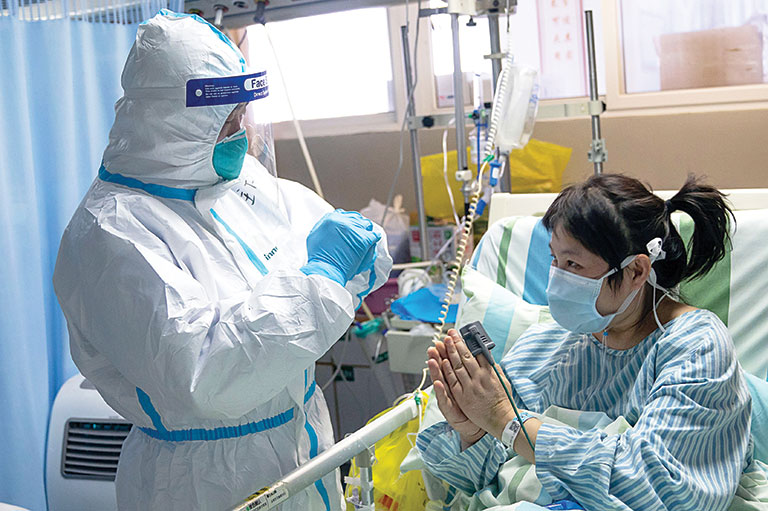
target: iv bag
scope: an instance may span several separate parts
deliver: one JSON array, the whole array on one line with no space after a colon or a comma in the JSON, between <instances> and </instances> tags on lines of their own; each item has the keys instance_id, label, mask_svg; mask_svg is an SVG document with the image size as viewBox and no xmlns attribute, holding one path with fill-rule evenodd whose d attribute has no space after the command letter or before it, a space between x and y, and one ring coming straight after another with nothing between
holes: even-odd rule
<instances>
[{"instance_id":1,"label":"iv bag","mask_svg":"<svg viewBox=\"0 0 768 511\"><path fill-rule=\"evenodd\" d=\"M513 65L499 75L499 83L493 109L499 108L499 119L494 143L502 154L507 154L513 150L525 147L532 134L538 105L538 83L536 70L522 66ZM507 86L502 90L501 84L504 72L510 72ZM492 115L496 115L495 111Z\"/></svg>"}]
</instances>

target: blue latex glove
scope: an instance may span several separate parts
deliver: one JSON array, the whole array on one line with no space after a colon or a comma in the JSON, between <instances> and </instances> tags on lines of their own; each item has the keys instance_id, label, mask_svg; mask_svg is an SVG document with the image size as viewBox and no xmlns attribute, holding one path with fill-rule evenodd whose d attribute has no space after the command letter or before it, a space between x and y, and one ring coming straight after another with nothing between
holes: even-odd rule
<instances>
[{"instance_id":1,"label":"blue latex glove","mask_svg":"<svg viewBox=\"0 0 768 511\"><path fill-rule=\"evenodd\" d=\"M373 223L356 212L338 210L324 215L311 230L307 238L308 263L301 268L302 272L308 275L315 274L324 276L344 286L352 278L372 265L376 252L376 244L381 238L380 234L373 232Z\"/></svg>"}]
</instances>

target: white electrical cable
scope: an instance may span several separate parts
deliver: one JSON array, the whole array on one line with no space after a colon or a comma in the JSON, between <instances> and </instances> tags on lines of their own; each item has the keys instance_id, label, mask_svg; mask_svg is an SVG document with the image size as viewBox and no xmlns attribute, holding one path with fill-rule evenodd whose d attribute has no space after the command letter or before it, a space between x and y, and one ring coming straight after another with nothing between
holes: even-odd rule
<instances>
[{"instance_id":1,"label":"white electrical cable","mask_svg":"<svg viewBox=\"0 0 768 511\"><path fill-rule=\"evenodd\" d=\"M501 115L503 109L501 104L501 100L506 98L506 91L509 86L510 77L514 60L511 50L511 38L509 32L507 35L507 50L501 72L497 81L496 91L494 95L493 105L487 135L484 153L487 155L493 154L496 136Z\"/></svg>"},{"instance_id":2,"label":"white electrical cable","mask_svg":"<svg viewBox=\"0 0 768 511\"><path fill-rule=\"evenodd\" d=\"M432 339L435 342L442 340L441 338L450 306L454 291L459 279L467 245L471 233L477 206L480 197L481 189L478 185L471 194L467 214L463 220L460 236L454 261L454 267L450 269L448 278L447 289L441 304L441 311L438 319L439 325ZM489 155L484 161L478 172L477 181L482 183L482 177L491 157L489 151Z\"/></svg>"},{"instance_id":3,"label":"white electrical cable","mask_svg":"<svg viewBox=\"0 0 768 511\"><path fill-rule=\"evenodd\" d=\"M341 371L343 362L345 358L346 352L348 347L351 342L351 328L347 330L344 339L344 346L338 362L336 370L332 374L328 380L325 384L321 385L321 390L325 391L327 387L331 384L340 373Z\"/></svg>"},{"instance_id":4,"label":"white electrical cable","mask_svg":"<svg viewBox=\"0 0 768 511\"><path fill-rule=\"evenodd\" d=\"M283 88L290 112L294 128L296 132L301 150L303 155L316 192L322 199L324 196L315 168L307 147L304 135L291 103L283 73L273 44L266 25L264 25L265 33L273 55L280 79Z\"/></svg>"},{"instance_id":5,"label":"white electrical cable","mask_svg":"<svg viewBox=\"0 0 768 511\"><path fill-rule=\"evenodd\" d=\"M414 92L418 83L418 46L420 26L418 13L421 9L422 0L418 0L417 5L416 31L415 35L413 56L412 60L413 64L413 82L411 90L408 95L402 123L400 128L399 149L398 167L391 186L388 195L380 225L384 226L388 211L393 201L397 182L402 169L404 160L403 151L405 127L408 119L408 111L413 101ZM408 12L408 0L405 0L406 28L406 33L410 33L410 24ZM404 51L411 51L407 47Z\"/></svg>"},{"instance_id":6,"label":"white electrical cable","mask_svg":"<svg viewBox=\"0 0 768 511\"><path fill-rule=\"evenodd\" d=\"M363 403L368 401L360 399L353 390L354 386L351 385L352 381L346 379L343 372L337 373L344 383L350 384L347 389L348 393L353 399L358 407L362 410L367 409Z\"/></svg>"},{"instance_id":7,"label":"white electrical cable","mask_svg":"<svg viewBox=\"0 0 768 511\"><path fill-rule=\"evenodd\" d=\"M443 132L442 139L443 161L443 175L444 181L449 198L451 207L456 225L459 228L461 224L455 206L455 201L449 181L447 170L447 157L448 153L447 148L447 137L449 128L455 121L455 119L451 119Z\"/></svg>"}]
</instances>

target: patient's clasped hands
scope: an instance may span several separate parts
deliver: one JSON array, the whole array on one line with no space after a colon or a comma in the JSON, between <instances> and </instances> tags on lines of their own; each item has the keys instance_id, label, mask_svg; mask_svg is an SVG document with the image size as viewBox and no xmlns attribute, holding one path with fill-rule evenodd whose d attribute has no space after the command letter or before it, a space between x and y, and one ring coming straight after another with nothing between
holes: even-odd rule
<instances>
[{"instance_id":1,"label":"patient's clasped hands","mask_svg":"<svg viewBox=\"0 0 768 511\"><path fill-rule=\"evenodd\" d=\"M514 416L513 408L508 400L499 380L485 357L474 357L459 334L455 329L450 329L443 342L437 341L435 346L428 349L428 366L440 410L450 425L460 434L462 447L464 449L476 442L487 432L499 439L505 426ZM496 367L508 390L510 385L500 367Z\"/></svg>"}]
</instances>

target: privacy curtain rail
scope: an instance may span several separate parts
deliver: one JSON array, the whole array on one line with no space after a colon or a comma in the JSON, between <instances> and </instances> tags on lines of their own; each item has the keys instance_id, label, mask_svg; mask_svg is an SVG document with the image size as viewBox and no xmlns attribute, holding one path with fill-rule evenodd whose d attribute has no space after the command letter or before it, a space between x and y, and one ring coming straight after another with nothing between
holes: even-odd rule
<instances>
[{"instance_id":1,"label":"privacy curtain rail","mask_svg":"<svg viewBox=\"0 0 768 511\"><path fill-rule=\"evenodd\" d=\"M147 19L164 7L179 12L184 10L184 0L146 0L142 1L130 0L0 0L0 17L11 17L24 21L36 22L63 19L79 20L95 23L122 24L135 24Z\"/></svg>"}]
</instances>

